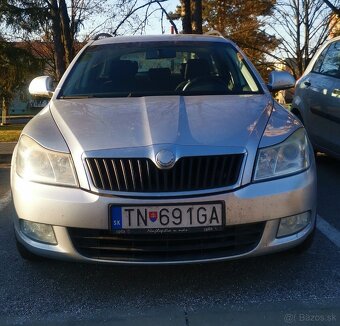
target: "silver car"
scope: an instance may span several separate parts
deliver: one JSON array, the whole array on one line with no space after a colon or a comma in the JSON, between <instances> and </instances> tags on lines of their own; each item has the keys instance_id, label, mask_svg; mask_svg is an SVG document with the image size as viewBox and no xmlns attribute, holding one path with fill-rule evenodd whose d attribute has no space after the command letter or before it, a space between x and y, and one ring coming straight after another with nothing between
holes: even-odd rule
<instances>
[{"instance_id":1,"label":"silver car","mask_svg":"<svg viewBox=\"0 0 340 326\"><path fill-rule=\"evenodd\" d=\"M45 76L34 79L30 85L31 94L51 97L49 104L24 128L12 158L11 183L17 217L14 222L18 250L25 259L36 259L40 256L77 261L140 264L168 264L219 261L270 253L293 248L304 249L310 244L315 230L316 208L316 178L313 152L301 122L273 100L270 91L292 87L295 81L288 73L272 72L267 86L242 51L229 40L213 36L170 35L164 36L113 37L95 39L81 50L54 91L51 86L51 78Z\"/></svg>"},{"instance_id":2,"label":"silver car","mask_svg":"<svg viewBox=\"0 0 340 326\"><path fill-rule=\"evenodd\" d=\"M315 149L329 154L340 159L340 36L325 43L311 61L303 75L296 84L296 90L292 105L292 112L298 116L305 126L311 141Z\"/></svg>"}]
</instances>

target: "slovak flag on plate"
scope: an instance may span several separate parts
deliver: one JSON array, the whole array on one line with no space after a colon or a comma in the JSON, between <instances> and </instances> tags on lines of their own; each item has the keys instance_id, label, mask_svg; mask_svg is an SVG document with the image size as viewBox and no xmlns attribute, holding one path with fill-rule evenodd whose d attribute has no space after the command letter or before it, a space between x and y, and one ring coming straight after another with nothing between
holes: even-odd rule
<instances>
[{"instance_id":1,"label":"slovak flag on plate","mask_svg":"<svg viewBox=\"0 0 340 326\"><path fill-rule=\"evenodd\" d=\"M158 212L156 211L150 211L148 215L149 215L149 219L153 222L157 221L158 217Z\"/></svg>"}]
</instances>

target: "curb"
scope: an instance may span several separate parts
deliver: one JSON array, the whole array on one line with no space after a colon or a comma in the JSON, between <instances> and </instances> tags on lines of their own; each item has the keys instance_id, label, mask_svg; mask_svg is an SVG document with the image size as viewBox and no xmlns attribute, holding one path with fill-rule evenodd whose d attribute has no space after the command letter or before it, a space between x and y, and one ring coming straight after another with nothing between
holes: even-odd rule
<instances>
[{"instance_id":1,"label":"curb","mask_svg":"<svg viewBox=\"0 0 340 326\"><path fill-rule=\"evenodd\" d=\"M18 142L0 142L0 163L3 164L7 164L11 163L11 160L14 149L17 143Z\"/></svg>"}]
</instances>

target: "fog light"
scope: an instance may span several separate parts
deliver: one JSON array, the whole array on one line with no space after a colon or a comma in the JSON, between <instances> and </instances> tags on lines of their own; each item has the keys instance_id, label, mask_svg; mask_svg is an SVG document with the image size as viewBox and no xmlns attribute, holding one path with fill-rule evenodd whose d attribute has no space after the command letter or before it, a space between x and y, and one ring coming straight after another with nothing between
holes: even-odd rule
<instances>
[{"instance_id":1,"label":"fog light","mask_svg":"<svg viewBox=\"0 0 340 326\"><path fill-rule=\"evenodd\" d=\"M311 216L310 212L307 212L284 218L281 219L277 234L277 238L291 235L300 231L303 229L309 224L311 220Z\"/></svg>"},{"instance_id":2,"label":"fog light","mask_svg":"<svg viewBox=\"0 0 340 326\"><path fill-rule=\"evenodd\" d=\"M50 244L56 245L57 243L53 228L51 225L44 224L33 222L32 222L25 220L20 220L20 226L21 230L25 235L33 240L45 243Z\"/></svg>"}]
</instances>

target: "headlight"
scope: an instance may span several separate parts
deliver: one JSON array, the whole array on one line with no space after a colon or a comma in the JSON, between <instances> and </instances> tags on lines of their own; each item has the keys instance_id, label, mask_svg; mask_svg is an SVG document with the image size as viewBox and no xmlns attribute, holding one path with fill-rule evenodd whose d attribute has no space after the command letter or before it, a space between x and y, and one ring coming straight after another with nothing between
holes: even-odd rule
<instances>
[{"instance_id":1,"label":"headlight","mask_svg":"<svg viewBox=\"0 0 340 326\"><path fill-rule=\"evenodd\" d=\"M16 172L23 178L30 181L52 184L71 186L77 186L77 180L74 168L70 154L51 151L46 149L30 138L23 135L20 139L18 146L16 162Z\"/></svg>"},{"instance_id":2,"label":"headlight","mask_svg":"<svg viewBox=\"0 0 340 326\"><path fill-rule=\"evenodd\" d=\"M283 142L277 145L260 149L259 148L254 177L254 181L278 177L299 172L306 169L310 166L310 159L309 146L305 131L302 127L295 132L287 139Z\"/></svg>"}]
</instances>

